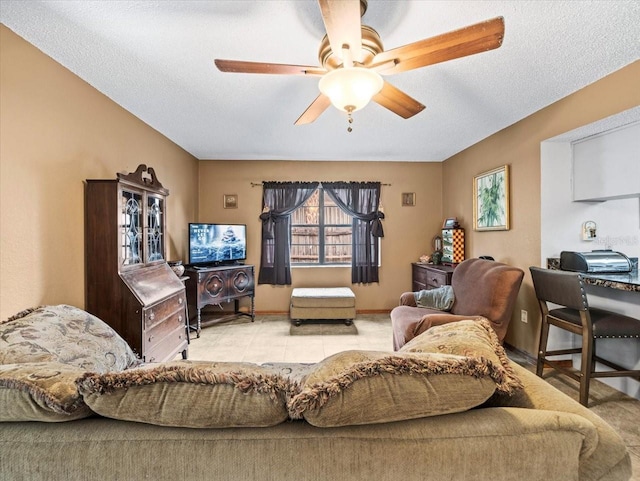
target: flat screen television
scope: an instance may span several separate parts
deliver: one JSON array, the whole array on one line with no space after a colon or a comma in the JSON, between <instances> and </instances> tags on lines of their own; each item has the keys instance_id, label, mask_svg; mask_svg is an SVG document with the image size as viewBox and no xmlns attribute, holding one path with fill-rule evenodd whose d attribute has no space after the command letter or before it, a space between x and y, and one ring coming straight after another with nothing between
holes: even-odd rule
<instances>
[{"instance_id":1,"label":"flat screen television","mask_svg":"<svg viewBox=\"0 0 640 481\"><path fill-rule=\"evenodd\" d=\"M201 223L189 223L189 265L207 265L232 264L246 259L246 225L236 224Z\"/></svg>"}]
</instances>

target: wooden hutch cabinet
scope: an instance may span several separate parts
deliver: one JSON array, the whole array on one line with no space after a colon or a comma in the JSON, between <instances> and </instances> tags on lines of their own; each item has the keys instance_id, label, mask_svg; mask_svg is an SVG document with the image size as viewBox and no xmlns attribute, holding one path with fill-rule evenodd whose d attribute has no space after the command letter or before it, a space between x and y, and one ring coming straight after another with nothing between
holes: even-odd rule
<instances>
[{"instance_id":1,"label":"wooden hutch cabinet","mask_svg":"<svg viewBox=\"0 0 640 481\"><path fill-rule=\"evenodd\" d=\"M169 193L156 178L153 169L141 164L133 174L117 174L117 179L103 180L85 180L85 308L115 329L145 362L159 362L173 359L179 352L186 360L188 344L187 318L185 286L166 263L166 217L166 199Z\"/></svg>"}]
</instances>

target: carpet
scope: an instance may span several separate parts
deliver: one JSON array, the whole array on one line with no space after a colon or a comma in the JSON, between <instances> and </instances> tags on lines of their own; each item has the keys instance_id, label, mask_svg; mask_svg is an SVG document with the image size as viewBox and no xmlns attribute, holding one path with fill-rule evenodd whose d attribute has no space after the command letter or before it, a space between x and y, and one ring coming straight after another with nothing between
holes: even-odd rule
<instances>
[{"instance_id":1,"label":"carpet","mask_svg":"<svg viewBox=\"0 0 640 481\"><path fill-rule=\"evenodd\" d=\"M291 325L289 332L291 336L320 335L357 335L358 331L355 322L348 326L342 321L334 321L336 322L324 321L319 322L317 321L309 320L307 321L303 321L300 326Z\"/></svg>"}]
</instances>

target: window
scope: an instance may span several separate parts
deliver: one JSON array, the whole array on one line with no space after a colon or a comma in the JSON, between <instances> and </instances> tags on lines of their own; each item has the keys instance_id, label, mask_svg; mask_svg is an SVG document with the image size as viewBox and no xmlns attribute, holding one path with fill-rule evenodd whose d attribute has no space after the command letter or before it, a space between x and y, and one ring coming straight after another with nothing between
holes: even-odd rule
<instances>
[{"instance_id":1,"label":"window","mask_svg":"<svg viewBox=\"0 0 640 481\"><path fill-rule=\"evenodd\" d=\"M341 210L323 190L319 187L304 204L293 212L291 219L290 257L292 265L350 265L352 253L352 217Z\"/></svg>"}]
</instances>

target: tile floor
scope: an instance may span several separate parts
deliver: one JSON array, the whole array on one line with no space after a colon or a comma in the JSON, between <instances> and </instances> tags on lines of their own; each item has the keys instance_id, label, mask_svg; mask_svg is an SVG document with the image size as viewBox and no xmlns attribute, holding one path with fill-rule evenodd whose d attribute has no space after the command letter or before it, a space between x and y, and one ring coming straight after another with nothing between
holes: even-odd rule
<instances>
[{"instance_id":1,"label":"tile floor","mask_svg":"<svg viewBox=\"0 0 640 481\"><path fill-rule=\"evenodd\" d=\"M290 335L291 323L286 315L265 315L257 316L253 324L247 317L214 325L202 329L200 338L195 338L195 333L191 334L192 341L189 347L189 359L197 360L241 361L258 363L269 362L317 362L332 354L342 351L355 349L368 350L392 350L391 327L388 314L372 314L355 320L357 334ZM343 323L339 323L335 326L337 332L347 331Z\"/></svg>"},{"instance_id":2,"label":"tile floor","mask_svg":"<svg viewBox=\"0 0 640 481\"><path fill-rule=\"evenodd\" d=\"M246 318L221 323L204 328L199 339L192 333L189 349L189 360L239 361L259 363L270 362L297 362L308 363L317 362L336 352L353 349L392 351L391 323L388 314L368 314L359 316L354 322L357 333L353 333L342 324L335 324L335 330L326 330L320 335L290 335L290 329L294 329L286 315L259 315L253 323ZM604 419L618 431L627 445L632 459L633 467L632 481L640 481L640 400L632 398L598 381L592 381L590 409ZM550 373L545 376L548 382L578 401L578 385L570 379ZM532 368L530 360L509 351L509 355L514 361Z\"/></svg>"}]
</instances>

